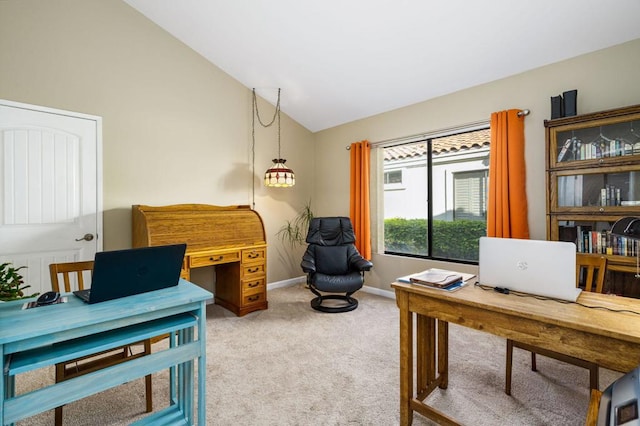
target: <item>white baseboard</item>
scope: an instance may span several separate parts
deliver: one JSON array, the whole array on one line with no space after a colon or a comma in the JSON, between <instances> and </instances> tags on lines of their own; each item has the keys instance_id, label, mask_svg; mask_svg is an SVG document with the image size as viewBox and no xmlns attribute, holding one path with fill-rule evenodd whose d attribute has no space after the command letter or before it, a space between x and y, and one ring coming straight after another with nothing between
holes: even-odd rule
<instances>
[{"instance_id":1,"label":"white baseboard","mask_svg":"<svg viewBox=\"0 0 640 426\"><path fill-rule=\"evenodd\" d=\"M297 277L285 280L275 282L267 284L267 290L271 290L284 287L293 286L298 284L302 284L306 283L306 276L299 276L301 277Z\"/></svg>"},{"instance_id":2,"label":"white baseboard","mask_svg":"<svg viewBox=\"0 0 640 426\"><path fill-rule=\"evenodd\" d=\"M362 291L393 299L395 300L395 292L390 290L386 290L374 287L367 286L363 286Z\"/></svg>"},{"instance_id":3,"label":"white baseboard","mask_svg":"<svg viewBox=\"0 0 640 426\"><path fill-rule=\"evenodd\" d=\"M284 287L292 286L306 283L306 276L302 276L284 280L275 282L267 284L267 290L271 290ZM362 291L373 294L394 299L395 299L395 292L393 291L380 289L375 287L363 286Z\"/></svg>"}]
</instances>

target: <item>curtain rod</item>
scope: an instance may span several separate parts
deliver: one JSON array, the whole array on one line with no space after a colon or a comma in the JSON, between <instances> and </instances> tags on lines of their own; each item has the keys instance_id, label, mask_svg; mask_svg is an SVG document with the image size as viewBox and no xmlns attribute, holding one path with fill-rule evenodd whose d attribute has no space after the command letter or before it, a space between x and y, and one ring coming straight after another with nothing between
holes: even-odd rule
<instances>
[{"instance_id":1,"label":"curtain rod","mask_svg":"<svg viewBox=\"0 0 640 426\"><path fill-rule=\"evenodd\" d=\"M376 146L389 144L392 145L396 145L408 143L422 139L434 138L448 136L457 133L478 130L489 127L490 122L489 120L485 120L444 129L437 130L435 131L396 138L373 142L371 142L371 146L375 147ZM521 117L529 115L531 110L525 109L520 111L516 114ZM346 145L346 150L350 150L350 145Z\"/></svg>"}]
</instances>

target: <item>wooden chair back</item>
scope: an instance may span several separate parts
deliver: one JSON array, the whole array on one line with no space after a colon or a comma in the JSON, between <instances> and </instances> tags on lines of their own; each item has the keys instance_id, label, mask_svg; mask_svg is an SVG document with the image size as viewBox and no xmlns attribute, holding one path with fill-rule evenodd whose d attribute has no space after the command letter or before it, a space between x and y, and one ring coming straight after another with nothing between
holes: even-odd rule
<instances>
[{"instance_id":1,"label":"wooden chair back","mask_svg":"<svg viewBox=\"0 0 640 426\"><path fill-rule=\"evenodd\" d=\"M58 292L67 292L84 289L84 272L87 272L91 273L93 271L94 261L81 261L77 262L57 263L49 265L52 290ZM73 288L72 283L73 274L75 274L77 288ZM64 289L60 289L59 273L62 277Z\"/></svg>"},{"instance_id":2,"label":"wooden chair back","mask_svg":"<svg viewBox=\"0 0 640 426\"><path fill-rule=\"evenodd\" d=\"M584 285L584 290L593 292L602 293L604 285L606 270L607 259L603 256L592 254L577 253L576 256L576 285Z\"/></svg>"},{"instance_id":3,"label":"wooden chair back","mask_svg":"<svg viewBox=\"0 0 640 426\"><path fill-rule=\"evenodd\" d=\"M134 354L129 345L122 346L106 350L101 352L62 362L56 364L55 371L55 382L59 383L73 378L144 356L151 354L151 338L143 341L134 343L133 345L142 345L143 350ZM58 292L68 292L76 290L84 290L85 280L84 274L93 272L94 261L81 261L77 262L57 263L49 265L52 290ZM153 411L152 375L146 375L145 380L146 412ZM63 426L63 406L55 407L54 426ZM60 275L65 289L61 290ZM72 286L74 274L76 287Z\"/></svg>"},{"instance_id":4,"label":"wooden chair back","mask_svg":"<svg viewBox=\"0 0 640 426\"><path fill-rule=\"evenodd\" d=\"M531 352L531 367L532 371L537 371L536 360L536 353L588 369L590 373L590 389L599 389L599 368L597 364L546 349L508 339L507 340L506 378L505 391L506 395L511 395L511 381L513 362L513 348L517 347ZM576 253L576 286L580 287L583 286L585 291L602 293L603 291L607 261L605 257L595 254Z\"/></svg>"}]
</instances>

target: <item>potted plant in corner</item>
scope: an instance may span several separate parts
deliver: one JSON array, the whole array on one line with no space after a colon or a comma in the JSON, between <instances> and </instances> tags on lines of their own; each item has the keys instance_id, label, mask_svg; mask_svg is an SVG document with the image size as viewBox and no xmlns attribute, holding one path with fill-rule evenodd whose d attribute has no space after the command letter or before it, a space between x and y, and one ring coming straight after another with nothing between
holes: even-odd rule
<instances>
[{"instance_id":1,"label":"potted plant in corner","mask_svg":"<svg viewBox=\"0 0 640 426\"><path fill-rule=\"evenodd\" d=\"M309 225L314 216L310 206L310 201L305 204L305 205L298 213L295 218L291 220L287 220L277 233L277 235L283 243L288 243L291 248L293 248L298 245L304 245Z\"/></svg>"},{"instance_id":2,"label":"potted plant in corner","mask_svg":"<svg viewBox=\"0 0 640 426\"><path fill-rule=\"evenodd\" d=\"M4 263L0 265L0 301L8 301L21 299L36 296L37 294L26 296L25 297L24 290L30 287L29 285L24 285L24 280L22 276L18 271L27 267L23 266L16 268L14 268L11 263Z\"/></svg>"},{"instance_id":3,"label":"potted plant in corner","mask_svg":"<svg viewBox=\"0 0 640 426\"><path fill-rule=\"evenodd\" d=\"M282 253L282 260L290 265L293 271L301 259L297 257L299 251L298 248L306 244L306 237L308 232L309 224L314 216L310 206L310 200L304 206L292 220L286 220L285 223L276 234L283 244L283 248L289 247L288 253Z\"/></svg>"}]
</instances>

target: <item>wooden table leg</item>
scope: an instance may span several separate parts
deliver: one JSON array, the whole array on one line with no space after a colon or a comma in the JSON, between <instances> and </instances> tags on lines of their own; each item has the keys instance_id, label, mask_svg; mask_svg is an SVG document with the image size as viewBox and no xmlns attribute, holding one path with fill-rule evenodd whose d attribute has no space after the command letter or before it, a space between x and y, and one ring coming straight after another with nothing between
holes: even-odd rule
<instances>
[{"instance_id":1,"label":"wooden table leg","mask_svg":"<svg viewBox=\"0 0 640 426\"><path fill-rule=\"evenodd\" d=\"M445 390L448 386L448 322L440 320L437 322L438 330L438 365L439 387Z\"/></svg>"},{"instance_id":2,"label":"wooden table leg","mask_svg":"<svg viewBox=\"0 0 640 426\"><path fill-rule=\"evenodd\" d=\"M436 320L432 318L417 314L416 325L416 368L417 372L416 377L417 381L416 385L417 393L419 394L426 391L431 384L436 380Z\"/></svg>"},{"instance_id":3,"label":"wooden table leg","mask_svg":"<svg viewBox=\"0 0 640 426\"><path fill-rule=\"evenodd\" d=\"M413 397L413 314L409 311L408 300L408 295L405 293L397 293L397 297L396 301L399 308L400 320L399 340L400 342L400 426L407 426L411 425L413 417L413 413L411 407L411 401Z\"/></svg>"},{"instance_id":4,"label":"wooden table leg","mask_svg":"<svg viewBox=\"0 0 640 426\"><path fill-rule=\"evenodd\" d=\"M448 332L449 326L448 322L417 314L416 326L416 344L417 352L416 356L417 382L417 395L410 397L410 413L417 412L441 425L460 425L455 420L444 413L424 403L425 399L438 387L445 390L448 386Z\"/></svg>"}]
</instances>

